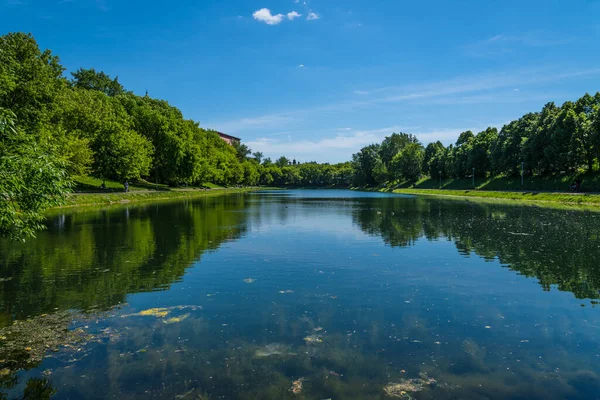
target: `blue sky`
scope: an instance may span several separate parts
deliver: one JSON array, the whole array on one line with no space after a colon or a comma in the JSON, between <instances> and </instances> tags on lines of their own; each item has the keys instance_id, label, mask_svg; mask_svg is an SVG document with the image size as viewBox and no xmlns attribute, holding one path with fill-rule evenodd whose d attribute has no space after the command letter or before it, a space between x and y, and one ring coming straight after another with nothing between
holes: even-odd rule
<instances>
[{"instance_id":1,"label":"blue sky","mask_svg":"<svg viewBox=\"0 0 600 400\"><path fill-rule=\"evenodd\" d=\"M42 47L57 53L68 71L92 67L118 77L125 87L141 95L147 90L151 96L165 99L203 126L241 137L253 149L275 158L283 154L304 161L345 161L362 146L378 141L397 130L415 134L425 143L431 141L454 142L459 132L469 129L476 131L503 124L527 112L539 110L547 101L563 102L600 89L600 0L411 1L255 0L144 0L0 0L0 34L15 31L32 32Z\"/></svg>"}]
</instances>

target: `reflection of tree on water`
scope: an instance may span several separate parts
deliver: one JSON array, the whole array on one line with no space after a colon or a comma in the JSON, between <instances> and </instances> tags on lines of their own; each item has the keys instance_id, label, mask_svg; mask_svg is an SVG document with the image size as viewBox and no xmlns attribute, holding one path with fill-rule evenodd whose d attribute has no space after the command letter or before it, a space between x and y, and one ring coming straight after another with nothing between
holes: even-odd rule
<instances>
[{"instance_id":1,"label":"reflection of tree on water","mask_svg":"<svg viewBox=\"0 0 600 400\"><path fill-rule=\"evenodd\" d=\"M525 276L538 278L543 290L550 290L550 285L557 285L559 290L572 292L577 298L600 299L600 214L577 211L569 211L447 201L415 199L410 207L406 206L408 200L395 198L373 199L369 207L356 208L353 216L357 225L366 233L381 236L385 242L393 246L409 246L422 237L432 240L447 239L453 241L461 254L467 255L474 253L486 259L498 258L501 263Z\"/></svg>"},{"instance_id":2,"label":"reflection of tree on water","mask_svg":"<svg viewBox=\"0 0 600 400\"><path fill-rule=\"evenodd\" d=\"M215 249L225 240L239 237L244 231L245 213L241 212L246 206L246 197L236 195L218 198L211 197L183 203L177 206L155 204L146 206L98 210L56 216L57 226L51 219L48 231L41 232L36 240L24 245L0 241L0 311L5 325L12 319L62 309L103 309L124 301L126 294L166 288L183 275L186 268L206 250Z\"/></svg>"}]
</instances>

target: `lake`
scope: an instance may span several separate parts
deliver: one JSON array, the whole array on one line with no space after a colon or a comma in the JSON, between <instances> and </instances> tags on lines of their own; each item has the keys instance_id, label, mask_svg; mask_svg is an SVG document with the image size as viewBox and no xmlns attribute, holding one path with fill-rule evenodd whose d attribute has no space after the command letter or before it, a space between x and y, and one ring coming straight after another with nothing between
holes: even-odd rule
<instances>
[{"instance_id":1,"label":"lake","mask_svg":"<svg viewBox=\"0 0 600 400\"><path fill-rule=\"evenodd\" d=\"M118 399L599 399L600 394L600 259L600 213L338 190L270 191L92 210L58 211L49 216L47 230L25 244L0 241L0 382L5 398Z\"/></svg>"}]
</instances>

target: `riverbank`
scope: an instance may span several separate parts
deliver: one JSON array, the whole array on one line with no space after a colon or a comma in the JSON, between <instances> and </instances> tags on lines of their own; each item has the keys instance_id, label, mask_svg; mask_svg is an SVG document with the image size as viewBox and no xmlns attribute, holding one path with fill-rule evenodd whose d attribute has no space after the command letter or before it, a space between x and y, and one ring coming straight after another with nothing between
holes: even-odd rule
<instances>
[{"instance_id":1,"label":"riverbank","mask_svg":"<svg viewBox=\"0 0 600 400\"><path fill-rule=\"evenodd\" d=\"M581 180L581 192L590 193L600 192L600 174L594 173L587 173L585 174L560 174L540 176L527 176L522 182L520 176L500 176L485 178L476 177L474 181L472 178L448 179L444 179L440 180L435 178L424 177L416 182L387 182L387 187L391 187L401 189L436 189L464 191L469 190L496 191L501 192L547 192L564 193L569 190L570 185L577 180Z\"/></svg>"},{"instance_id":2,"label":"riverbank","mask_svg":"<svg viewBox=\"0 0 600 400\"><path fill-rule=\"evenodd\" d=\"M600 207L600 194L576 193L550 192L502 191L464 190L432 189L381 189L378 191L405 194L431 196L456 197L464 197L480 199L484 199L505 200L532 203L552 203Z\"/></svg>"},{"instance_id":3,"label":"riverbank","mask_svg":"<svg viewBox=\"0 0 600 400\"><path fill-rule=\"evenodd\" d=\"M75 193L68 195L65 205L56 208L66 208L123 204L152 201L159 201L183 198L189 198L204 197L237 193L241 193L258 190L277 189L268 187L247 187L243 188L193 189L150 190L140 190L128 192L86 193Z\"/></svg>"}]
</instances>

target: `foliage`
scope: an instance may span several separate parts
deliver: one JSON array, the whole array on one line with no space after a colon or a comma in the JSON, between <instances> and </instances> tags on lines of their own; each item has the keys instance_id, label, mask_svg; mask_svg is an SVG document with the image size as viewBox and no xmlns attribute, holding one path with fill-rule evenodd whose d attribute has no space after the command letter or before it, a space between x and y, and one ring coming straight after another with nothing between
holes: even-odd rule
<instances>
[{"instance_id":1,"label":"foliage","mask_svg":"<svg viewBox=\"0 0 600 400\"><path fill-rule=\"evenodd\" d=\"M377 165L378 161L382 161L379 154L380 149L380 145L376 144L372 144L363 148L357 153L352 155L352 164L354 172L354 180L357 185L374 185L377 181L374 175L374 170Z\"/></svg>"},{"instance_id":2,"label":"foliage","mask_svg":"<svg viewBox=\"0 0 600 400\"><path fill-rule=\"evenodd\" d=\"M115 96L124 93L124 88L118 81L118 77L111 79L108 75L103 72L96 72L95 69L85 69L81 68L72 74L73 78L71 83L75 87L90 90L95 90L100 91L109 96Z\"/></svg>"},{"instance_id":3,"label":"foliage","mask_svg":"<svg viewBox=\"0 0 600 400\"><path fill-rule=\"evenodd\" d=\"M114 178L120 181L135 180L148 175L152 159L153 148L149 141L134 131L124 130L117 125L104 131L100 132L94 144L95 152L95 171L99 177Z\"/></svg>"},{"instance_id":4,"label":"foliage","mask_svg":"<svg viewBox=\"0 0 600 400\"><path fill-rule=\"evenodd\" d=\"M420 177L422 165L424 157L424 152L420 143L410 143L405 146L398 154L396 154L392 160L393 174L396 179L401 179L409 181L415 181Z\"/></svg>"},{"instance_id":5,"label":"foliage","mask_svg":"<svg viewBox=\"0 0 600 400\"><path fill-rule=\"evenodd\" d=\"M59 63L59 59L48 50L41 52L33 36L23 33L10 33L0 37L0 107L11 110L17 116L20 126L29 134L37 134L42 125L46 123L55 101L60 92L66 88L67 82L62 76L64 69Z\"/></svg>"},{"instance_id":6,"label":"foliage","mask_svg":"<svg viewBox=\"0 0 600 400\"><path fill-rule=\"evenodd\" d=\"M289 159L284 156L282 156L276 160L275 163L278 167L282 168L289 165L291 163Z\"/></svg>"},{"instance_id":7,"label":"foliage","mask_svg":"<svg viewBox=\"0 0 600 400\"><path fill-rule=\"evenodd\" d=\"M388 181L413 182L424 174L435 180L437 188L441 179L472 179L472 174L478 180L504 176L517 177L523 171L527 177L537 176L542 177L559 175L576 177L585 171L592 173L599 169L600 145L600 92L593 96L587 94L575 102L565 102L561 107L549 102L540 112L528 114L503 126L500 131L492 127L476 134L470 131L461 132L455 143L445 147L441 142L429 143L423 152L416 149L421 145L414 136L402 133L386 137L381 144L366 146L353 156L354 180L360 186L382 185ZM570 181L560 189L567 191ZM389 179L383 179L387 172ZM419 158L422 163L417 167Z\"/></svg>"},{"instance_id":8,"label":"foliage","mask_svg":"<svg viewBox=\"0 0 600 400\"><path fill-rule=\"evenodd\" d=\"M45 149L36 144L32 136L27 134L15 124L16 117L14 113L0 108L0 237L8 237L15 240L21 240L34 236L36 231L43 229L43 212L50 207L62 204L65 195L71 186L65 170L65 163L48 148Z\"/></svg>"}]
</instances>

